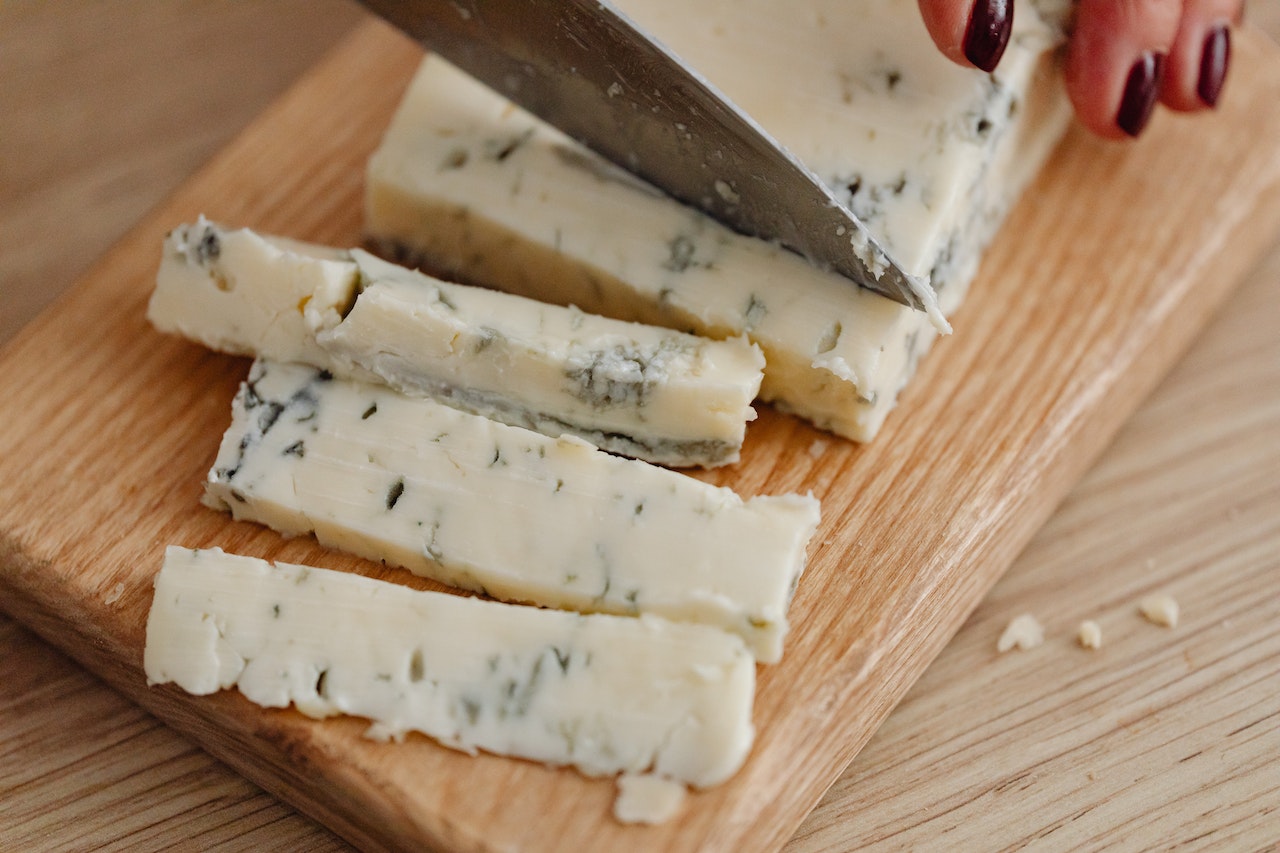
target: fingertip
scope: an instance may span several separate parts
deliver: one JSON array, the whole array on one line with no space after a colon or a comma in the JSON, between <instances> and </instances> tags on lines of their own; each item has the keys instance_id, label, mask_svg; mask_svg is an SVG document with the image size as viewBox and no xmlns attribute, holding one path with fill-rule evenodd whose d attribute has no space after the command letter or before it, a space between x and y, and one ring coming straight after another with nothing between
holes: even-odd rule
<instances>
[{"instance_id":1,"label":"fingertip","mask_svg":"<svg viewBox=\"0 0 1280 853\"><path fill-rule=\"evenodd\" d=\"M1109 48L1097 32L1089 28L1080 27L1069 44L1064 71L1065 86L1077 120L1094 134L1109 139L1123 139L1126 135L1115 121L1119 100L1119 86L1115 85L1114 61L1109 58L1105 63L1098 60Z\"/></svg>"},{"instance_id":2,"label":"fingertip","mask_svg":"<svg viewBox=\"0 0 1280 853\"><path fill-rule=\"evenodd\" d=\"M975 67L988 73L995 70L1011 37L1014 11L1014 0L919 0L922 17L931 36L943 53L958 64Z\"/></svg>"},{"instance_id":3,"label":"fingertip","mask_svg":"<svg viewBox=\"0 0 1280 853\"><path fill-rule=\"evenodd\" d=\"M1239 0L1188 0L1167 69L1162 102L1172 109L1189 112L1215 108L1222 96L1231 59L1231 22L1239 18L1243 3Z\"/></svg>"},{"instance_id":4,"label":"fingertip","mask_svg":"<svg viewBox=\"0 0 1280 853\"><path fill-rule=\"evenodd\" d=\"M931 37L941 52L947 57L958 64L968 66L972 64L965 54L964 43L965 31L968 26L971 10L965 0L918 0L922 18Z\"/></svg>"},{"instance_id":5,"label":"fingertip","mask_svg":"<svg viewBox=\"0 0 1280 853\"><path fill-rule=\"evenodd\" d=\"M1116 139L1138 136L1144 130L1160 97L1167 77L1166 58L1177 33L1181 14L1181 3L1177 0L1080 0L1075 32L1069 45L1065 71L1067 89L1079 120L1094 133L1105 138Z\"/></svg>"}]
</instances>

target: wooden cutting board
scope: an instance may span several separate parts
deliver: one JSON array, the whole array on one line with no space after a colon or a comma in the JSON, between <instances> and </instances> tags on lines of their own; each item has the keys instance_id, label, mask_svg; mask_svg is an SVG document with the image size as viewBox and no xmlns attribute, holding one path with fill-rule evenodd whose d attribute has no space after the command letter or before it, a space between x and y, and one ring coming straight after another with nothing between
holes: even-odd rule
<instances>
[{"instance_id":1,"label":"wooden cutting board","mask_svg":"<svg viewBox=\"0 0 1280 853\"><path fill-rule=\"evenodd\" d=\"M165 230L202 212L224 221L339 245L359 241L362 168L418 59L416 49L377 24L361 30L100 262L83 281L0 354L0 585L4 607L158 715L263 785L366 848L432 846L459 849L769 849L779 847L1090 462L1280 228L1280 56L1260 36L1242 33L1223 115L1211 122L1159 118L1143 142L1127 148L1071 135L993 246L971 300L955 320L957 334L936 347L879 440L864 448L838 441L767 409L752 429L742 465L709 477L748 494L812 489L824 502L824 517L792 615L796 625L784 663L761 669L756 713L759 738L750 762L729 785L694 797L680 821L657 829L621 828L608 818L613 785L498 757L464 757L419 738L397 747L366 743L355 720L314 723L291 711L262 711L232 693L197 700L171 688L147 689L140 666L151 581L166 543L209 546L406 580L399 574L226 518L197 505L199 491L246 364L152 332L143 315Z\"/></svg>"}]
</instances>

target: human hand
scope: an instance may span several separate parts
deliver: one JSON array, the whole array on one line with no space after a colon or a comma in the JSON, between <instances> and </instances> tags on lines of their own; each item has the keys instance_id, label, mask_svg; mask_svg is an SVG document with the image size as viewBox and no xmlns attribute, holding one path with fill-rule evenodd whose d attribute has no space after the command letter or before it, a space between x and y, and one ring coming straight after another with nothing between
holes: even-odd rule
<instances>
[{"instance_id":1,"label":"human hand","mask_svg":"<svg viewBox=\"0 0 1280 853\"><path fill-rule=\"evenodd\" d=\"M1142 131L1157 103L1178 111L1196 111L1215 107L1222 89L1230 57L1230 27L1242 20L1244 0L1079 0L1066 58L1065 79L1067 90L1079 120L1096 134L1108 138L1136 137ZM927 29L943 53L957 63L990 71L996 67L1012 29L1014 0L918 0Z\"/></svg>"}]
</instances>

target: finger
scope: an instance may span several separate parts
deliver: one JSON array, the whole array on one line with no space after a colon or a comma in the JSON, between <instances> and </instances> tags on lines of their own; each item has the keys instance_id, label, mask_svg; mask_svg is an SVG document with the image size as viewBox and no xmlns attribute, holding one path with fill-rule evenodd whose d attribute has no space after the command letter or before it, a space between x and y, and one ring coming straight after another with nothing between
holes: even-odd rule
<instances>
[{"instance_id":1,"label":"finger","mask_svg":"<svg viewBox=\"0 0 1280 853\"><path fill-rule=\"evenodd\" d=\"M1221 94L1230 62L1231 35L1230 24L1239 20L1243 10L1243 0L1186 0L1180 25L1164 71L1164 83L1161 98L1164 104L1176 110L1191 111L1215 107Z\"/></svg>"},{"instance_id":2,"label":"finger","mask_svg":"<svg viewBox=\"0 0 1280 853\"><path fill-rule=\"evenodd\" d=\"M1158 100L1163 82L1165 59L1174 44L1181 16L1182 0L1079 0L1075 31L1069 44L1065 70L1066 86L1077 115L1086 126L1099 135L1110 138L1135 137L1145 127Z\"/></svg>"},{"instance_id":3,"label":"finger","mask_svg":"<svg viewBox=\"0 0 1280 853\"><path fill-rule=\"evenodd\" d=\"M1013 0L918 0L922 17L931 36L944 55L961 65L974 66L989 72L995 69L1007 45L1012 28L1013 16Z\"/></svg>"}]
</instances>

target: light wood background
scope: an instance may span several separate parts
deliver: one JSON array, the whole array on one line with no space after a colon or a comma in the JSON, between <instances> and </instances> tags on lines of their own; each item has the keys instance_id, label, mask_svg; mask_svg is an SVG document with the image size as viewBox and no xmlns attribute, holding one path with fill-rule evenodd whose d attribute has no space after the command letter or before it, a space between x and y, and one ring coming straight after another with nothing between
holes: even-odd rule
<instances>
[{"instance_id":1,"label":"light wood background","mask_svg":"<svg viewBox=\"0 0 1280 853\"><path fill-rule=\"evenodd\" d=\"M794 850L839 850L878 843L887 848L936 846L999 847L1040 839L1061 850L1108 844L1142 847L1182 841L1253 848L1280 841L1280 498L1280 251L1278 247L1176 371L1155 393L795 836ZM361 13L344 3L9 2L0 7L0 337L6 339L357 21ZM347 849L341 841L215 763L6 618L0 619L0 849ZM997 657L994 640L1008 618L1023 611L1039 615L1050 635L1040 649ZM1182 601L1185 620L1172 632L1146 624L1134 612L1138 596L1161 588ZM1083 617L1101 622L1105 645L1095 653L1077 649L1071 637ZM1250 18L1280 37L1280 1L1252 6Z\"/></svg>"}]
</instances>

